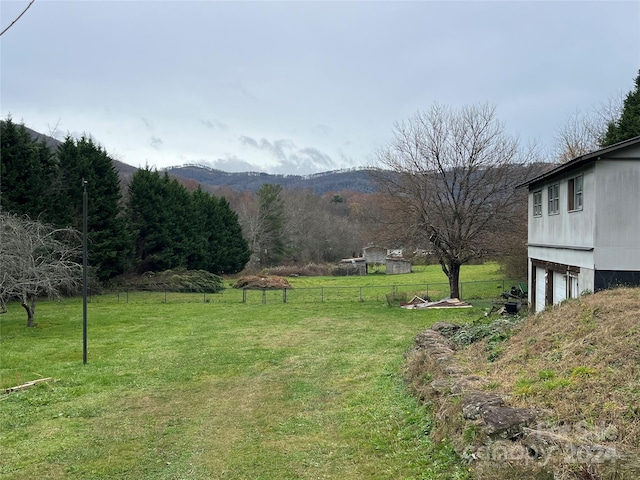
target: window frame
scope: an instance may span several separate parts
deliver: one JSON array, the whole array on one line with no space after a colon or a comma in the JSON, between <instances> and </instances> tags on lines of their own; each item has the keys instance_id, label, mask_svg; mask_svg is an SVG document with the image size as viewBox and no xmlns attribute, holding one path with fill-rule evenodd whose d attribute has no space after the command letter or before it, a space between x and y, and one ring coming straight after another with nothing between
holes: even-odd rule
<instances>
[{"instance_id":1,"label":"window frame","mask_svg":"<svg viewBox=\"0 0 640 480\"><path fill-rule=\"evenodd\" d=\"M560 197L560 192L559 183L554 183L556 184L549 185L547 189L548 201L547 200L548 208L548 215L556 215L560 213L560 203L559 205Z\"/></svg>"},{"instance_id":2,"label":"window frame","mask_svg":"<svg viewBox=\"0 0 640 480\"><path fill-rule=\"evenodd\" d=\"M580 174L568 179L567 186L568 184L567 207L568 212L582 211L583 207L584 178L581 174Z\"/></svg>"},{"instance_id":3,"label":"window frame","mask_svg":"<svg viewBox=\"0 0 640 480\"><path fill-rule=\"evenodd\" d=\"M533 191L532 195L533 197L533 216L536 217L541 217L542 215L542 189L538 189L538 190Z\"/></svg>"}]
</instances>

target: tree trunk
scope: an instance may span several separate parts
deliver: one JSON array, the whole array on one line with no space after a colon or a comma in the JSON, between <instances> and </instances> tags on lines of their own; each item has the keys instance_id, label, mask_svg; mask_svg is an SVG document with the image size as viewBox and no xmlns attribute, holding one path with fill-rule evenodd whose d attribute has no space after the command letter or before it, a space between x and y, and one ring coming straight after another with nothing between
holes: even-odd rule
<instances>
[{"instance_id":1,"label":"tree trunk","mask_svg":"<svg viewBox=\"0 0 640 480\"><path fill-rule=\"evenodd\" d=\"M34 319L35 311L35 299L32 299L31 303L29 305L29 303L25 298L22 302L22 305L25 310L27 314L27 327L35 327Z\"/></svg>"},{"instance_id":2,"label":"tree trunk","mask_svg":"<svg viewBox=\"0 0 640 480\"><path fill-rule=\"evenodd\" d=\"M459 281L461 264L454 261L450 261L448 268L448 273L450 292L450 298L460 298L460 292L459 288L460 284Z\"/></svg>"}]
</instances>

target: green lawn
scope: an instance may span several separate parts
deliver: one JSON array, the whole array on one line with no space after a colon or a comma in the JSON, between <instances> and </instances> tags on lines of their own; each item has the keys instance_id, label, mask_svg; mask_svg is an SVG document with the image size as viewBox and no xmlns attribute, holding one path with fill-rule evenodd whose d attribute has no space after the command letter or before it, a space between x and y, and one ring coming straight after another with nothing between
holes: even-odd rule
<instances>
[{"instance_id":1,"label":"green lawn","mask_svg":"<svg viewBox=\"0 0 640 480\"><path fill-rule=\"evenodd\" d=\"M297 479L316 478L419 479L466 478L467 471L446 445L432 445L428 436L431 423L428 410L406 393L401 380L402 359L416 334L437 320L468 321L482 316L482 309L421 311L390 308L383 302L248 303L218 301L214 295L208 302L125 302L111 294L93 298L88 308L89 326L88 365L82 365L82 308L80 299L39 303L36 314L37 328L27 329L25 316L19 305L10 305L9 312L0 317L0 383L5 388L46 376L54 380L20 392L0 395L0 478L25 479L41 478L232 479Z\"/></svg>"}]
</instances>

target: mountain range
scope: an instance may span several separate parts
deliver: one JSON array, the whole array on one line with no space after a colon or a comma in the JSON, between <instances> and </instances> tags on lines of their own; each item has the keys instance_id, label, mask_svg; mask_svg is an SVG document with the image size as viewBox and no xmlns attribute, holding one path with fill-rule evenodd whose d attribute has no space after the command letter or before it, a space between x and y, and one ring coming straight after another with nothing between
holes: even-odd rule
<instances>
[{"instance_id":1,"label":"mountain range","mask_svg":"<svg viewBox=\"0 0 640 480\"><path fill-rule=\"evenodd\" d=\"M376 193L377 187L371 169L346 169L308 175L283 175L255 172L230 173L200 165L189 164L165 169L171 176L183 181L191 180L208 187L207 190L225 187L240 192L256 192L265 184L277 184L287 189L311 190L318 195L333 192L350 191L360 193ZM113 162L123 185L127 185L137 168L128 164L114 159ZM29 134L37 140L44 140L47 146L55 151L62 142L54 138L25 127Z\"/></svg>"}]
</instances>

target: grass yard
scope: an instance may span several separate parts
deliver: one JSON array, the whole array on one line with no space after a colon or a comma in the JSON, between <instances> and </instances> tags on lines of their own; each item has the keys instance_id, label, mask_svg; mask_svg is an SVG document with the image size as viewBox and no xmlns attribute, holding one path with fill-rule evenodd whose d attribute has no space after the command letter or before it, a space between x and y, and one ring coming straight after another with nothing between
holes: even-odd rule
<instances>
[{"instance_id":1,"label":"grass yard","mask_svg":"<svg viewBox=\"0 0 640 480\"><path fill-rule=\"evenodd\" d=\"M0 317L0 382L3 389L42 377L53 377L52 381L18 392L0 395L0 478L239 479L307 479L316 478L419 479L467 478L467 470L446 444L432 445L428 436L431 426L429 411L406 392L400 376L404 356L416 334L437 320L470 321L482 315L482 309L421 311L390 308L384 302L272 303L205 302L173 303L118 302L113 294L94 298L89 305L89 336L88 365L82 365L82 299L39 303L36 314L37 328L27 329L25 314L18 305L10 305L9 312Z\"/></svg>"}]
</instances>

